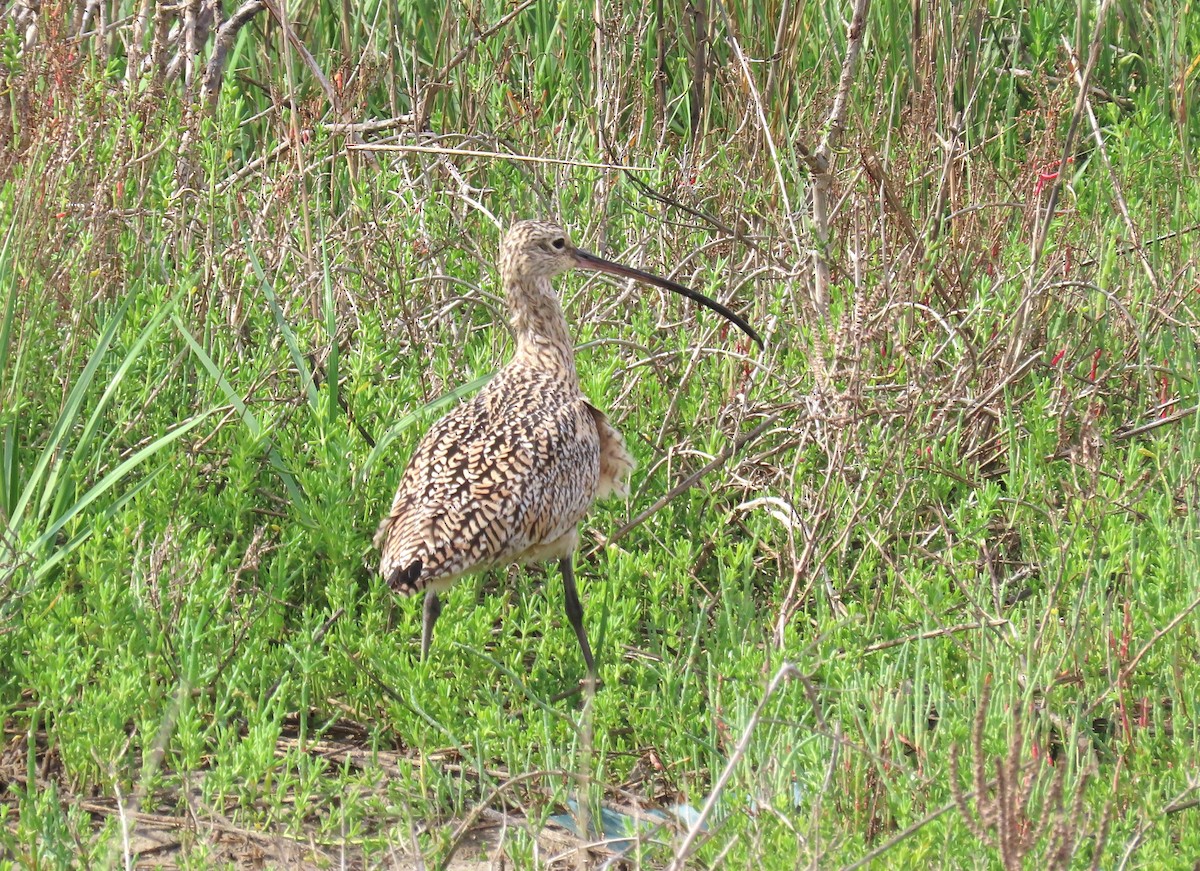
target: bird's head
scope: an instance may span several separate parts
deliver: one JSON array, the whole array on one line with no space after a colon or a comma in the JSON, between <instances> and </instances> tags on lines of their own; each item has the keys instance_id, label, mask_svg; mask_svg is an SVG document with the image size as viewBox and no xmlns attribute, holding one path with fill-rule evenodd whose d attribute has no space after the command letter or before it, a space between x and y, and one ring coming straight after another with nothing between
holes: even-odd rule
<instances>
[{"instance_id":1,"label":"bird's head","mask_svg":"<svg viewBox=\"0 0 1200 871\"><path fill-rule=\"evenodd\" d=\"M521 282L543 278L548 279L580 265L575 247L569 242L562 228L547 222L527 220L514 223L506 234L501 247L500 264L501 273L507 280Z\"/></svg>"},{"instance_id":2,"label":"bird's head","mask_svg":"<svg viewBox=\"0 0 1200 871\"><path fill-rule=\"evenodd\" d=\"M742 318L723 305L674 281L608 260L574 246L560 227L544 221L526 220L512 224L501 245L500 270L507 294L527 294L541 287L543 295L553 293L549 286L549 279L565 271L576 268L598 271L655 285L686 297L724 317L748 335L761 347L763 343L756 331Z\"/></svg>"}]
</instances>

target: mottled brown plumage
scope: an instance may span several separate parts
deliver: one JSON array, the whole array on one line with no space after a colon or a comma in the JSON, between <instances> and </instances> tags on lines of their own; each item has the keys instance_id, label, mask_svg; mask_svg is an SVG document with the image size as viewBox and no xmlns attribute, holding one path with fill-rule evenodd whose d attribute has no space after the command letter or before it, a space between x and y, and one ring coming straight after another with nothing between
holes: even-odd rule
<instances>
[{"instance_id":1,"label":"mottled brown plumage","mask_svg":"<svg viewBox=\"0 0 1200 871\"><path fill-rule=\"evenodd\" d=\"M714 301L664 279L606 261L571 246L560 228L543 222L523 221L511 227L501 247L500 270L516 339L516 354L481 391L439 420L420 442L402 477L391 508L374 537L381 554L380 571L393 590L404 595L426 592L421 656L427 657L434 625L441 610L438 595L464 575L507 564L558 559L563 576L568 613L590 675L595 671L573 577L572 557L577 544L577 525L593 502L610 494L626 495L634 462L621 436L581 391L569 329L549 279L573 267L590 268L651 282L683 294L725 315L758 341L757 335L745 322Z\"/></svg>"}]
</instances>

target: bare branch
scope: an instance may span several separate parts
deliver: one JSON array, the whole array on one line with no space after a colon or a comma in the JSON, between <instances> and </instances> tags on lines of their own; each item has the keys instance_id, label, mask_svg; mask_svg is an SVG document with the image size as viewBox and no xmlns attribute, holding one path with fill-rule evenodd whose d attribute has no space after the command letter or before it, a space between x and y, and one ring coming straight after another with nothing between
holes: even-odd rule
<instances>
[{"instance_id":1,"label":"bare branch","mask_svg":"<svg viewBox=\"0 0 1200 871\"><path fill-rule=\"evenodd\" d=\"M226 58L239 32L256 15L266 7L262 0L246 0L218 29L210 57L205 69L201 90L201 99L211 107L215 106L222 84Z\"/></svg>"},{"instance_id":2,"label":"bare branch","mask_svg":"<svg viewBox=\"0 0 1200 871\"><path fill-rule=\"evenodd\" d=\"M829 232L829 204L833 186L833 156L840 143L845 127L845 118L857 60L865 32L870 0L857 0L848 31L848 40L837 91L825 127L825 132L815 151L809 152L801 146L800 151L813 176L812 191L812 213L814 244L811 252L814 270L813 305L822 321L828 317L829 303L830 266L828 254Z\"/></svg>"}]
</instances>

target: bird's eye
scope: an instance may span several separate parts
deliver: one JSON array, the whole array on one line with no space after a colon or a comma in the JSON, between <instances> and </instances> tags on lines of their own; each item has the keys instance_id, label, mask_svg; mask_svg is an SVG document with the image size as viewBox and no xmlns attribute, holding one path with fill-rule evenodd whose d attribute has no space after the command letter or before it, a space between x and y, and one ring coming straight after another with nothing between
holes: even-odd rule
<instances>
[{"instance_id":1,"label":"bird's eye","mask_svg":"<svg viewBox=\"0 0 1200 871\"><path fill-rule=\"evenodd\" d=\"M553 240L551 244L554 249L559 251L563 250L566 246L565 239L562 237L558 237Z\"/></svg>"}]
</instances>

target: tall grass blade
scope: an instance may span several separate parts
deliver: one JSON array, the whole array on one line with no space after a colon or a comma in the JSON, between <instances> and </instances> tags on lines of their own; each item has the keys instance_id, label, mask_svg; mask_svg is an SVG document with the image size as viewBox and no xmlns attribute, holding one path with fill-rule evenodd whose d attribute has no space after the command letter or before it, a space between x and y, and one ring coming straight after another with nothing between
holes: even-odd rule
<instances>
[{"instance_id":1,"label":"tall grass blade","mask_svg":"<svg viewBox=\"0 0 1200 871\"><path fill-rule=\"evenodd\" d=\"M258 279L263 293L301 381L301 386L308 398L309 405L315 409L319 401L316 386L308 363L300 349L296 335L280 306L263 268L252 248L247 244L247 256Z\"/></svg>"},{"instance_id":2,"label":"tall grass blade","mask_svg":"<svg viewBox=\"0 0 1200 871\"><path fill-rule=\"evenodd\" d=\"M64 544L53 547L61 532L102 499L117 491L121 482L211 415L206 411L162 435L117 464L80 495L76 488L81 476L63 474L68 467L83 469L102 463L110 440L96 441L104 414L130 371L172 307L170 303L162 305L123 356L102 393L87 413L87 398L119 328L138 294L130 292L105 324L79 378L73 384L49 437L40 449L32 472L22 487L20 480L20 448L12 422L5 427L0 465L0 492L6 506L15 499L5 540L5 551L21 551L32 564L31 583L42 577L92 535L97 526L87 524ZM165 467L165 463L106 507L101 516L112 517L152 480ZM36 522L41 526L29 547L22 547L17 534L22 526ZM86 412L87 418L77 439L71 442L70 435ZM35 501L39 508L35 517L28 514Z\"/></svg>"},{"instance_id":3,"label":"tall grass blade","mask_svg":"<svg viewBox=\"0 0 1200 871\"><path fill-rule=\"evenodd\" d=\"M211 415L212 411L206 411L169 431L133 454L115 467L98 482L86 491L82 497L50 524L34 543L33 549L36 553L51 543L62 529L94 502L118 484L123 478L187 433L194 429ZM126 494L125 501L134 494ZM38 574L43 573L44 569L38 568Z\"/></svg>"},{"instance_id":4,"label":"tall grass blade","mask_svg":"<svg viewBox=\"0 0 1200 871\"><path fill-rule=\"evenodd\" d=\"M74 450L77 455L87 455L90 445L98 430L103 414L129 370L139 357L152 336L161 325L172 305L168 304L162 306L146 326L125 355L121 363L110 379L105 390L84 427Z\"/></svg>"},{"instance_id":5,"label":"tall grass blade","mask_svg":"<svg viewBox=\"0 0 1200 871\"><path fill-rule=\"evenodd\" d=\"M323 311L326 332L329 343L329 351L325 363L325 382L328 396L330 420L336 414L339 398L340 372L339 349L337 335L337 312L335 303L333 283L329 268L329 258L323 241L322 246L323 286Z\"/></svg>"},{"instance_id":6,"label":"tall grass blade","mask_svg":"<svg viewBox=\"0 0 1200 871\"><path fill-rule=\"evenodd\" d=\"M0 522L7 523L8 519L8 508L16 496L18 484L18 470L16 448L16 434L15 425L10 421L4 426L3 435L3 452L0 456L0 510L3 514L0 518Z\"/></svg>"},{"instance_id":7,"label":"tall grass blade","mask_svg":"<svg viewBox=\"0 0 1200 871\"><path fill-rule=\"evenodd\" d=\"M26 508L37 493L41 494L37 516L44 516L52 498L57 495L56 485L65 462L65 440L74 427L87 394L120 324L124 319L136 294L130 293L106 324L81 375L75 382L46 444L42 447L40 456L12 511L9 521L13 531L18 530L24 521Z\"/></svg>"},{"instance_id":8,"label":"tall grass blade","mask_svg":"<svg viewBox=\"0 0 1200 871\"><path fill-rule=\"evenodd\" d=\"M7 382L7 367L12 335L12 328L15 318L15 307L18 290L18 281L9 258L9 250L15 224L5 235L3 246L0 250L0 285L7 286L9 291L7 296L3 318L0 322L0 385Z\"/></svg>"},{"instance_id":9,"label":"tall grass blade","mask_svg":"<svg viewBox=\"0 0 1200 871\"><path fill-rule=\"evenodd\" d=\"M264 437L263 429L259 421L227 379L218 365L191 334L176 313L172 313L172 319L181 335L205 370L213 379L242 419L254 438L259 439ZM313 525L311 515L307 509L307 501L297 481L274 446L269 444L267 451L269 463L279 475L289 495L293 507L305 525Z\"/></svg>"}]
</instances>

